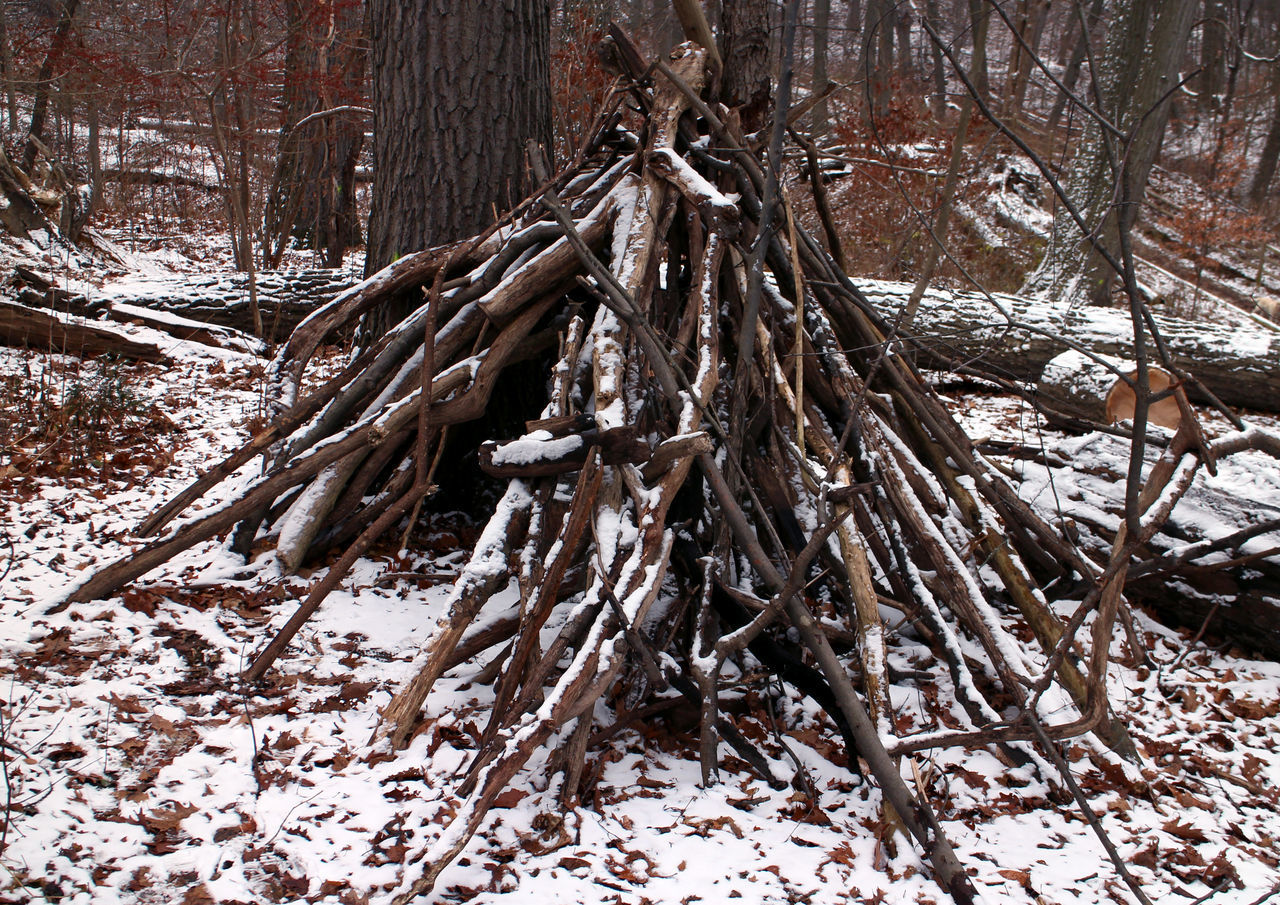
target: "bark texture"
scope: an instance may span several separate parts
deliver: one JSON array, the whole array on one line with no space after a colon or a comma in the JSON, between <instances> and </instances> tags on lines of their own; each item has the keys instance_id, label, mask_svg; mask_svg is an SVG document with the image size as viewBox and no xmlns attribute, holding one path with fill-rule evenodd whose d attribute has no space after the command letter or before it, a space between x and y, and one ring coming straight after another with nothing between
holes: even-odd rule
<instances>
[{"instance_id":1,"label":"bark texture","mask_svg":"<svg viewBox=\"0 0 1280 905\"><path fill-rule=\"evenodd\" d=\"M1081 305L1071 310L1021 297L931 290L925 293L911 327L937 367L951 367L938 353L974 371L1034 384L1048 362L1074 346L1098 355L1127 359L1133 358L1132 322L1127 311ZM1227 405L1266 411L1280 410L1280 334L1265 329L1240 326L1229 327L1153 315L1175 363L1191 373ZM856 281L871 304L892 323L910 295L910 286ZM1194 385L1187 390L1192 399L1205 398Z\"/></svg>"},{"instance_id":2,"label":"bark texture","mask_svg":"<svg viewBox=\"0 0 1280 905\"><path fill-rule=\"evenodd\" d=\"M1092 116L1086 120L1085 133L1065 184L1066 192L1089 230L1113 256L1119 256L1119 234L1136 223L1150 170L1157 156L1169 114L1171 89L1175 88L1198 4L1192 0L1126 0L1116 4L1096 78L1100 112L1116 126L1122 138L1105 129ZM1050 245L1041 264L1022 291L1064 303L1088 302L1107 304L1115 274L1062 205L1055 217Z\"/></svg>"},{"instance_id":3,"label":"bark texture","mask_svg":"<svg viewBox=\"0 0 1280 905\"><path fill-rule=\"evenodd\" d=\"M764 124L770 105L770 51L768 5L764 0L738 0L723 3L720 10L719 31L722 57L725 69L722 82L723 98L730 107L739 107L743 128L747 131L755 131Z\"/></svg>"},{"instance_id":4,"label":"bark texture","mask_svg":"<svg viewBox=\"0 0 1280 905\"><path fill-rule=\"evenodd\" d=\"M532 138L550 149L551 131L549 64L550 9L548 0L370 0L370 17L374 123L374 186L365 273L373 274L403 255L477 233L526 195L529 187L524 156L525 143ZM384 311L386 325L397 322L408 309Z\"/></svg>"}]
</instances>

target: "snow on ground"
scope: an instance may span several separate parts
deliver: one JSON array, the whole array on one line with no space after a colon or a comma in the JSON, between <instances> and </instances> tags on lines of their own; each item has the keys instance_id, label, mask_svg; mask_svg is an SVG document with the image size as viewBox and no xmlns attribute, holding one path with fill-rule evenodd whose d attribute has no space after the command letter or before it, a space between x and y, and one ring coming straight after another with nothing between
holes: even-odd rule
<instances>
[{"instance_id":1,"label":"snow on ground","mask_svg":"<svg viewBox=\"0 0 1280 905\"><path fill-rule=\"evenodd\" d=\"M0 489L6 559L0 567L0 712L6 800L0 902L378 902L396 881L401 861L453 811L459 779L487 717L492 688L475 680L484 663L468 663L449 673L428 702L422 730L404 752L369 745L379 710L407 676L417 644L430 629L463 557L440 535L424 546L437 553L372 555L353 570L262 685L246 687L236 675L318 575L282 576L268 551L247 565L217 544L205 545L147 576L118 598L47 612L72 580L130 547L132 525L242 438L258 409L258 364L202 358L132 370L130 379L176 427L147 438L153 454L126 457L119 466L6 475ZM908 845L893 854L880 840L879 793L846 767L826 719L807 700L777 699L777 729L739 714L738 723L794 782L774 791L727 756L720 785L700 788L693 715L678 706L646 727L622 729L590 755L587 800L562 814L553 789L519 777L461 859L443 874L431 901L515 902L947 902ZM1214 651L1138 617L1160 669L1113 667L1113 696L1144 757L1140 766L1124 765L1093 742L1072 742L1067 757L1113 840L1154 901L1189 901L1218 888L1214 903L1255 903L1278 883L1280 666ZM928 791L986 902L1131 902L1096 838L1060 790L1031 768L1010 769L989 752L947 750L918 758L911 782ZM947 683L919 643L895 626L891 646L899 729L925 729L922 703ZM0 373L38 373L56 360L4 350ZM429 580L383 579L407 571L431 573ZM756 682L745 695L753 702L772 691ZM540 755L522 775L541 776Z\"/></svg>"}]
</instances>

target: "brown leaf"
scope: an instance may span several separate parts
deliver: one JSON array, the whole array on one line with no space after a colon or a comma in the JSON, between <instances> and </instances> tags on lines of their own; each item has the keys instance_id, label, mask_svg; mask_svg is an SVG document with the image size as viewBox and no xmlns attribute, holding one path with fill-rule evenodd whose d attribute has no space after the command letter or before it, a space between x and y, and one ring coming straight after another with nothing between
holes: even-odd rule
<instances>
[{"instance_id":1,"label":"brown leaf","mask_svg":"<svg viewBox=\"0 0 1280 905\"><path fill-rule=\"evenodd\" d=\"M186 891L182 900L182 905L212 905L215 900L203 883L198 885L189 887Z\"/></svg>"},{"instance_id":2,"label":"brown leaf","mask_svg":"<svg viewBox=\"0 0 1280 905\"><path fill-rule=\"evenodd\" d=\"M1189 824L1181 823L1175 819L1168 821L1162 825L1162 829L1166 832L1174 836L1188 841L1197 842L1206 842L1207 838L1203 831Z\"/></svg>"},{"instance_id":3,"label":"brown leaf","mask_svg":"<svg viewBox=\"0 0 1280 905\"><path fill-rule=\"evenodd\" d=\"M493 807L498 808L513 808L520 802L528 797L528 793L518 789L507 789L494 799Z\"/></svg>"},{"instance_id":4,"label":"brown leaf","mask_svg":"<svg viewBox=\"0 0 1280 905\"><path fill-rule=\"evenodd\" d=\"M119 697L114 692L108 695L100 696L98 699L106 702L116 711L123 714L141 714L147 712L148 708L141 704L135 696Z\"/></svg>"},{"instance_id":5,"label":"brown leaf","mask_svg":"<svg viewBox=\"0 0 1280 905\"><path fill-rule=\"evenodd\" d=\"M281 885L286 891L291 893L295 896L301 897L306 895L310 888L310 880L305 877L294 877L286 874L281 879Z\"/></svg>"},{"instance_id":6,"label":"brown leaf","mask_svg":"<svg viewBox=\"0 0 1280 905\"><path fill-rule=\"evenodd\" d=\"M197 808L191 805L174 801L169 801L150 814L143 814L140 818L141 824L154 833L176 829L185 818L196 812Z\"/></svg>"},{"instance_id":7,"label":"brown leaf","mask_svg":"<svg viewBox=\"0 0 1280 905\"><path fill-rule=\"evenodd\" d=\"M1017 883L1025 888L1029 888L1030 884L1030 876L1028 871L1022 870L1002 869L997 871L1000 876Z\"/></svg>"}]
</instances>

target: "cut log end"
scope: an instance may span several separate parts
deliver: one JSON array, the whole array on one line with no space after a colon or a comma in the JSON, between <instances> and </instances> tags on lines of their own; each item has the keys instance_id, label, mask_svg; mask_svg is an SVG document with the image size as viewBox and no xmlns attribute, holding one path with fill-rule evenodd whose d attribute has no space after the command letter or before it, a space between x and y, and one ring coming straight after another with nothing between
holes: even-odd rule
<instances>
[{"instance_id":1,"label":"cut log end","mask_svg":"<svg viewBox=\"0 0 1280 905\"><path fill-rule=\"evenodd\" d=\"M1054 358L1046 366L1037 387L1038 398L1046 404L1052 414L1103 424L1110 424L1133 419L1136 409L1137 394L1128 381L1136 382L1138 371L1133 363L1106 357L1092 358L1075 351L1068 351ZM1169 429L1176 429L1181 419L1181 413L1174 398L1167 396L1149 404L1147 422ZM1148 377L1151 394L1158 395L1168 390L1174 383L1173 376L1159 367L1148 366Z\"/></svg>"}]
</instances>

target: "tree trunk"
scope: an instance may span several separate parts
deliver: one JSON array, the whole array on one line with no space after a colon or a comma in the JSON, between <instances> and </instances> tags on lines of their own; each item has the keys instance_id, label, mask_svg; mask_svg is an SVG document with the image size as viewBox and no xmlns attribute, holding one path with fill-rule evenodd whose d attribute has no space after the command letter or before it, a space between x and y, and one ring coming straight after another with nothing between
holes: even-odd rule
<instances>
[{"instance_id":1,"label":"tree trunk","mask_svg":"<svg viewBox=\"0 0 1280 905\"><path fill-rule=\"evenodd\" d=\"M36 309L0 298L0 344L28 348L86 358L110 354L130 359L155 362L163 358L166 353L159 346L137 340L118 330L73 316L61 315L55 312Z\"/></svg>"},{"instance_id":2,"label":"tree trunk","mask_svg":"<svg viewBox=\"0 0 1280 905\"><path fill-rule=\"evenodd\" d=\"M1065 191L1102 247L1118 257L1120 232L1132 228L1141 206L1148 176L1158 153L1169 114L1169 94L1176 85L1197 3L1193 0L1124 0L1116 9L1097 77L1101 111L1130 139L1124 146L1089 118L1081 145L1065 182ZM1065 307L1082 302L1108 304L1115 275L1104 258L1082 234L1074 220L1061 205L1054 221L1050 245L1038 269L1023 288L1023 294L1052 298Z\"/></svg>"},{"instance_id":3,"label":"tree trunk","mask_svg":"<svg viewBox=\"0 0 1280 905\"><path fill-rule=\"evenodd\" d=\"M10 132L16 132L18 128L18 117L15 86L16 76L14 72L12 53L8 36L5 4L0 3L0 78L2 78Z\"/></svg>"},{"instance_id":4,"label":"tree trunk","mask_svg":"<svg viewBox=\"0 0 1280 905\"><path fill-rule=\"evenodd\" d=\"M892 88L894 31L895 19L890 0L867 0L865 7L865 21L863 33L864 49L864 72L867 82L866 92L871 104L872 116L882 117L888 114Z\"/></svg>"},{"instance_id":5,"label":"tree trunk","mask_svg":"<svg viewBox=\"0 0 1280 905\"><path fill-rule=\"evenodd\" d=\"M818 93L825 91L828 81L828 52L829 44L830 0L814 0L813 61L813 92ZM816 136L825 133L828 127L828 103L824 100L817 103L813 111L813 130Z\"/></svg>"},{"instance_id":6,"label":"tree trunk","mask_svg":"<svg viewBox=\"0 0 1280 905\"><path fill-rule=\"evenodd\" d=\"M931 64L931 73L934 95L932 104L935 116L940 122L945 114L947 102L947 76L943 54L936 42L928 41ZM942 18L937 0L925 0L925 14L933 30L941 35L943 31Z\"/></svg>"},{"instance_id":7,"label":"tree trunk","mask_svg":"<svg viewBox=\"0 0 1280 905\"><path fill-rule=\"evenodd\" d=\"M1198 87L1197 105L1202 112L1216 113L1220 99L1224 92L1226 77L1227 12L1224 0L1204 0L1204 19L1201 31L1200 68L1202 72Z\"/></svg>"},{"instance_id":8,"label":"tree trunk","mask_svg":"<svg viewBox=\"0 0 1280 905\"><path fill-rule=\"evenodd\" d=\"M1066 92L1059 91L1050 114L1046 131L1053 135L1069 100L1068 93L1074 90L1103 11L1103 0L1094 0L1086 17L1072 16L1079 31L1062 79Z\"/></svg>"},{"instance_id":9,"label":"tree trunk","mask_svg":"<svg viewBox=\"0 0 1280 905\"><path fill-rule=\"evenodd\" d=\"M22 167L29 172L38 153L38 142L43 141L55 67L62 61L74 20L79 0L65 0L48 52L37 77L28 139L23 152Z\"/></svg>"},{"instance_id":10,"label":"tree trunk","mask_svg":"<svg viewBox=\"0 0 1280 905\"><path fill-rule=\"evenodd\" d=\"M722 78L722 97L727 106L738 108L744 131L754 132L763 126L769 112L771 96L770 38L767 0L738 0L722 4L719 26L720 52L724 67Z\"/></svg>"},{"instance_id":11,"label":"tree trunk","mask_svg":"<svg viewBox=\"0 0 1280 905\"><path fill-rule=\"evenodd\" d=\"M890 8L893 19L896 42L896 68L898 73L905 78L913 77L916 71L911 36L911 14L898 3L893 3Z\"/></svg>"},{"instance_id":12,"label":"tree trunk","mask_svg":"<svg viewBox=\"0 0 1280 905\"><path fill-rule=\"evenodd\" d=\"M1015 21L1022 40L1014 38L1009 69L1009 87L1006 110L1015 119L1020 115L1029 81L1035 56L1038 52L1049 8L1049 0L1020 0Z\"/></svg>"},{"instance_id":13,"label":"tree trunk","mask_svg":"<svg viewBox=\"0 0 1280 905\"><path fill-rule=\"evenodd\" d=\"M984 0L969 0L969 17L973 48L971 60L973 69L971 77L980 99L986 104L990 104L990 84L986 50L986 45L990 19L990 12Z\"/></svg>"},{"instance_id":14,"label":"tree trunk","mask_svg":"<svg viewBox=\"0 0 1280 905\"><path fill-rule=\"evenodd\" d=\"M363 103L362 87L367 51L362 0L334 0L318 5L286 0L290 40L286 56L285 117L282 125L276 169L263 217L267 240L265 266L277 267L291 239L322 253L326 267L340 267L347 248L359 242L360 232L355 203L355 169L364 138L364 121L357 111L349 110L332 114L324 113ZM299 127L305 117L314 115L318 118Z\"/></svg>"},{"instance_id":15,"label":"tree trunk","mask_svg":"<svg viewBox=\"0 0 1280 905\"><path fill-rule=\"evenodd\" d=\"M533 139L551 148L550 51L550 8L548 0L370 0L374 127L374 183L365 272L371 275L403 255L478 233L525 196L530 187L524 158L526 142ZM383 306L365 322L370 335L379 335L420 303L415 299Z\"/></svg>"},{"instance_id":16,"label":"tree trunk","mask_svg":"<svg viewBox=\"0 0 1280 905\"><path fill-rule=\"evenodd\" d=\"M1269 130L1249 192L1250 200L1256 205L1261 204L1267 196L1275 175L1280 154L1280 65L1273 64L1271 79L1274 106Z\"/></svg>"},{"instance_id":17,"label":"tree trunk","mask_svg":"<svg viewBox=\"0 0 1280 905\"><path fill-rule=\"evenodd\" d=\"M848 0L846 8L845 29L843 44L847 70L853 78L857 78L862 72L861 62L863 53L863 42L862 33L863 19L862 0Z\"/></svg>"}]
</instances>

